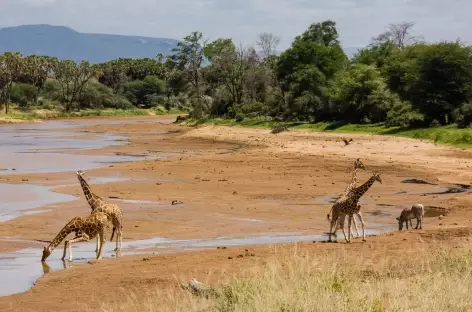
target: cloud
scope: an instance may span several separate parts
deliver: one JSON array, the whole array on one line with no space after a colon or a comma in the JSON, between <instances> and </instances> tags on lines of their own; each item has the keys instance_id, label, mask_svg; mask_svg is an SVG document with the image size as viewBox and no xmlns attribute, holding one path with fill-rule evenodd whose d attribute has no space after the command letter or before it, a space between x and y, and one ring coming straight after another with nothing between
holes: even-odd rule
<instances>
[{"instance_id":1,"label":"cloud","mask_svg":"<svg viewBox=\"0 0 472 312\"><path fill-rule=\"evenodd\" d=\"M465 0L442 1L438 0L323 0L316 1L310 0L174 0L170 1L152 0L1 0L0 4L0 22L5 26L42 23L68 26L82 32L109 33L160 37L181 38L192 31L199 30L208 38L231 37L237 42L251 44L255 42L258 32L271 32L282 37L280 48L287 48L295 36L304 31L311 23L331 19L336 20L343 46L362 46L368 44L371 38L384 30L388 24L406 21L416 21L415 31L429 41L462 39L472 43L472 36L469 32L472 21L467 17L472 8L472 2Z\"/></svg>"}]
</instances>

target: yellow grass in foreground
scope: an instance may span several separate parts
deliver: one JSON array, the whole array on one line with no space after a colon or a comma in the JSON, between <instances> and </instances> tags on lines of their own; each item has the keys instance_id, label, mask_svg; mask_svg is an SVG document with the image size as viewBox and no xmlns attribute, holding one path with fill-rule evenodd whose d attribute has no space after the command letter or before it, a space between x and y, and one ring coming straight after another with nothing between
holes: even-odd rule
<instances>
[{"instance_id":1,"label":"yellow grass in foreground","mask_svg":"<svg viewBox=\"0 0 472 312\"><path fill-rule=\"evenodd\" d=\"M347 259L337 259L296 253L286 258L271 262L262 270L257 273L247 273L232 277L220 289L221 297L213 299L199 298L186 292L178 293L150 293L144 301L133 294L129 294L126 300L122 299L102 305L102 312L159 311L275 311L282 312L321 311L325 312L336 311L429 311L472 311L472 281L471 277L472 265L472 251L469 247L453 255L441 249L434 252L418 251L418 255L411 255L395 262L384 258L381 263L366 265L362 259L355 259L351 266L345 266Z\"/></svg>"}]
</instances>

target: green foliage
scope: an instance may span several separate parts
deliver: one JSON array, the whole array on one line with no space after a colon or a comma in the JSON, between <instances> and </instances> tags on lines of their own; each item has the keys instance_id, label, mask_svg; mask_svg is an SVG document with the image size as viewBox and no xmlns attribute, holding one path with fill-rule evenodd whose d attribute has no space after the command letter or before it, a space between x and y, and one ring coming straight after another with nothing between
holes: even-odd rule
<instances>
[{"instance_id":1,"label":"green foliage","mask_svg":"<svg viewBox=\"0 0 472 312\"><path fill-rule=\"evenodd\" d=\"M423 125L424 121L424 116L421 114L413 110L412 106L410 103L402 101L397 101L390 109L387 114L386 121L386 125L390 127L397 126L404 127L402 128L417 127Z\"/></svg>"},{"instance_id":2,"label":"green foliage","mask_svg":"<svg viewBox=\"0 0 472 312\"><path fill-rule=\"evenodd\" d=\"M147 108L159 114L171 111L185 111L200 119L210 117L245 118L237 124L244 125L252 118L257 118L265 123L272 120L322 122L333 127L344 122L360 125L382 123L388 126L408 128L431 127L442 129L441 125L454 123L463 128L471 126L472 119L472 47L459 42L420 43L410 32L415 23L409 22L389 25L384 33L373 37L373 42L349 60L341 47L335 20L327 20L313 23L292 42L291 46L279 55L274 54L280 38L269 33L259 34L258 51L251 46L237 46L228 38L221 38L211 41L206 40L201 32L195 31L184 37L170 55L139 59L121 58L93 66L87 62L76 62L43 56L24 56L18 53L5 53L0 55L0 104L8 113L11 103L18 104L21 109L51 108L65 116L82 110Z\"/></svg>"},{"instance_id":3,"label":"green foliage","mask_svg":"<svg viewBox=\"0 0 472 312\"><path fill-rule=\"evenodd\" d=\"M452 112L470 99L472 88L472 48L459 42L444 42L436 44L425 45L417 60L418 68L418 74L417 78L413 83L410 90L410 99L413 105L419 109L429 120L436 119L442 124L447 124L447 116L451 116Z\"/></svg>"},{"instance_id":4,"label":"green foliage","mask_svg":"<svg viewBox=\"0 0 472 312\"><path fill-rule=\"evenodd\" d=\"M332 114L340 120L357 123L363 122L372 123L380 122L385 120L387 113L399 99L387 89L385 82L377 68L372 65L359 64L352 67L346 71L339 72L333 80L330 89L332 108Z\"/></svg>"},{"instance_id":5,"label":"green foliage","mask_svg":"<svg viewBox=\"0 0 472 312\"><path fill-rule=\"evenodd\" d=\"M142 80L135 80L130 82L125 85L124 90L124 95L132 104L137 105L141 105L144 107L149 108L157 96L164 93L165 89L165 83L156 76L147 76Z\"/></svg>"},{"instance_id":6,"label":"green foliage","mask_svg":"<svg viewBox=\"0 0 472 312\"><path fill-rule=\"evenodd\" d=\"M78 101L79 107L82 109L102 109L106 108L125 109L132 109L133 105L126 99L122 97L118 96L114 94L112 89L96 81L92 81L87 84L83 91L82 95Z\"/></svg>"},{"instance_id":7,"label":"green foliage","mask_svg":"<svg viewBox=\"0 0 472 312\"><path fill-rule=\"evenodd\" d=\"M25 110L28 108L29 104L35 100L37 96L37 90L34 86L30 84L20 83L16 83L12 85L11 96L10 94L10 99L13 103L17 103L19 105L20 109Z\"/></svg>"}]
</instances>

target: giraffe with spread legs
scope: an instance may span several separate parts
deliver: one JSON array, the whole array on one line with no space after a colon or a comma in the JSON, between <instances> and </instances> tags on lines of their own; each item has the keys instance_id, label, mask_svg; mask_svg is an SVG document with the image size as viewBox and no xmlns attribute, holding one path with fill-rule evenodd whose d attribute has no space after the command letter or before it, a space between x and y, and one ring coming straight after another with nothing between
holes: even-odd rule
<instances>
[{"instance_id":1,"label":"giraffe with spread legs","mask_svg":"<svg viewBox=\"0 0 472 312\"><path fill-rule=\"evenodd\" d=\"M117 235L116 240L116 246L115 250L120 250L122 246L122 212L118 205L114 204L107 204L102 198L95 194L91 191L90 187L83 177L84 172L79 170L76 173L82 188L87 201L92 209L92 213L99 211L106 213L110 217L113 227L111 236L110 241L112 241L116 230ZM97 236L97 243L96 250L98 250L100 241Z\"/></svg>"},{"instance_id":2,"label":"giraffe with spread legs","mask_svg":"<svg viewBox=\"0 0 472 312\"><path fill-rule=\"evenodd\" d=\"M349 193L351 190L357 186L357 170L360 169L365 169L365 165L361 162L359 158L358 157L354 163L354 171L353 171L350 184L347 186L345 190L340 197L340 198L345 195ZM344 220L344 218L339 218L335 228L335 230L333 234L336 234L337 230L340 228L341 220ZM355 226L357 237L359 237L359 233L355 218L353 218L354 228ZM328 212L327 219L330 220L330 214L332 211L332 207L329 214ZM359 211L358 218L361 219L360 212L361 211ZM351 235L354 236L354 235L351 231ZM360 206L359 209L360 210Z\"/></svg>"},{"instance_id":3,"label":"giraffe with spread legs","mask_svg":"<svg viewBox=\"0 0 472 312\"><path fill-rule=\"evenodd\" d=\"M71 245L76 242L87 241L96 237L101 241L99 249L96 252L96 258L101 259L102 250L105 243L104 230L107 226L109 222L109 216L103 212L97 211L86 217L75 217L67 223L48 246L44 248L41 261L44 262L52 252L70 233L75 232L75 237L69 240L66 240L64 244L64 249L62 259L63 261L67 251L67 247L69 247L69 261L72 261L72 250Z\"/></svg>"},{"instance_id":4,"label":"giraffe with spread legs","mask_svg":"<svg viewBox=\"0 0 472 312\"><path fill-rule=\"evenodd\" d=\"M332 208L333 212L333 218L331 219L329 235L329 242L331 242L331 237L333 228L336 224L337 219L341 217L341 228L346 242L351 243L351 223L353 216L356 211L360 210L361 205L358 204L359 199L368 191L375 181L382 183L382 180L379 173L374 173L369 180L360 186L352 189L346 194L341 197L334 203ZM348 224L348 236L347 238L344 229L344 215L349 215ZM362 230L363 241L365 241L365 235L364 222L361 215L360 215Z\"/></svg>"}]
</instances>

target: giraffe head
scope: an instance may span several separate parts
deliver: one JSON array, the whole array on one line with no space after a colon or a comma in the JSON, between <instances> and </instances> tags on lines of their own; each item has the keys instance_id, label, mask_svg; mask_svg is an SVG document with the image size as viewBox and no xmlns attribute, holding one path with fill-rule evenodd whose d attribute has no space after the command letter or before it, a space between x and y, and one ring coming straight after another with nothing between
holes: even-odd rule
<instances>
[{"instance_id":1,"label":"giraffe head","mask_svg":"<svg viewBox=\"0 0 472 312\"><path fill-rule=\"evenodd\" d=\"M50 248L46 247L44 247L41 261L43 262L48 258L51 253L51 252Z\"/></svg>"},{"instance_id":2,"label":"giraffe head","mask_svg":"<svg viewBox=\"0 0 472 312\"><path fill-rule=\"evenodd\" d=\"M81 176L85 173L81 170L77 170L79 171L76 171L76 174L79 176Z\"/></svg>"},{"instance_id":3,"label":"giraffe head","mask_svg":"<svg viewBox=\"0 0 472 312\"><path fill-rule=\"evenodd\" d=\"M361 162L359 158L358 157L354 163L354 168L357 169L365 169L365 167L363 163Z\"/></svg>"},{"instance_id":4,"label":"giraffe head","mask_svg":"<svg viewBox=\"0 0 472 312\"><path fill-rule=\"evenodd\" d=\"M380 175L381 174L377 172L375 173L374 173L372 177L374 180L374 182L377 181L382 184L382 180Z\"/></svg>"}]
</instances>

